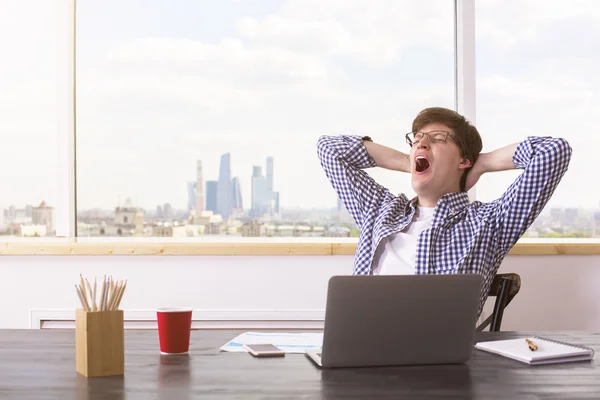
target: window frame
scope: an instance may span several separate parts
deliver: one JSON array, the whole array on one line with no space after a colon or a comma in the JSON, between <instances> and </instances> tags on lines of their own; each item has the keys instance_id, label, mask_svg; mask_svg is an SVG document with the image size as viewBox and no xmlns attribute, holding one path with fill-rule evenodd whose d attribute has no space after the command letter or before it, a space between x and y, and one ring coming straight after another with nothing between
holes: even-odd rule
<instances>
[{"instance_id":1,"label":"window frame","mask_svg":"<svg viewBox=\"0 0 600 400\"><path fill-rule=\"evenodd\" d=\"M76 141L77 137L76 120L76 38L77 7L76 0L65 0L57 3L70 23L60 27L60 35L68 46L60 47L58 86L57 97L60 105L58 120L58 139L59 171L57 178L59 200L56 206L56 238L39 240L29 239L0 242L0 255L278 255L311 255L315 256L332 255L355 255L357 240L335 240L311 241L281 238L277 241L239 241L205 242L177 241L160 238L145 240L81 239L77 237L77 164ZM454 0L455 109L475 123L476 119L475 33L475 0ZM560 239L520 240L508 255L600 255L600 240L571 240ZM471 201L476 200L476 187L468 191Z\"/></svg>"}]
</instances>

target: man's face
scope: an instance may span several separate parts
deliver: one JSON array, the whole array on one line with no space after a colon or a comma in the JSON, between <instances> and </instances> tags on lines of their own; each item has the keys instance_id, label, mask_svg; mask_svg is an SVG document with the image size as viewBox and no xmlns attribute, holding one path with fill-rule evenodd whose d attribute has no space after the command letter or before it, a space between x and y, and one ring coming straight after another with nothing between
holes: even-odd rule
<instances>
[{"instance_id":1,"label":"man's face","mask_svg":"<svg viewBox=\"0 0 600 400\"><path fill-rule=\"evenodd\" d=\"M465 168L470 167L470 161L462 158L460 149L451 135L455 137L453 130L440 123L432 123L423 127L417 134L410 152L412 185L415 192L419 197L431 197L438 198L447 193L455 192L460 190L460 179ZM447 136L444 132L449 133Z\"/></svg>"}]
</instances>

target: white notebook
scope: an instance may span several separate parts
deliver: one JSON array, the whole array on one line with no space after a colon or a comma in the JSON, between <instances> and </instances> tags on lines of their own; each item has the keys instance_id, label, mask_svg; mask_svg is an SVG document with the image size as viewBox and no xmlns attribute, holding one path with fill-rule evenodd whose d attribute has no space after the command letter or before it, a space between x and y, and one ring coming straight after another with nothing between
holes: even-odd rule
<instances>
[{"instance_id":1,"label":"white notebook","mask_svg":"<svg viewBox=\"0 0 600 400\"><path fill-rule=\"evenodd\" d=\"M536 351L531 351L524 336L523 338L515 339L481 342L476 343L475 348L485 351L500 355L532 365L558 363L580 361L584 361L593 359L594 353L593 349L539 337L529 337L527 338L536 344L538 348Z\"/></svg>"}]
</instances>

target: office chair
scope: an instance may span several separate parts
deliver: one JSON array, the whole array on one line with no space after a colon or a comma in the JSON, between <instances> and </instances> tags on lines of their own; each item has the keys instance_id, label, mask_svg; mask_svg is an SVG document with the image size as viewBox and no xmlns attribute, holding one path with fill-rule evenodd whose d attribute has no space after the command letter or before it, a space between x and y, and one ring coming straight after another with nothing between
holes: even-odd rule
<instances>
[{"instance_id":1,"label":"office chair","mask_svg":"<svg viewBox=\"0 0 600 400\"><path fill-rule=\"evenodd\" d=\"M515 273L509 273L505 274L497 274L492 283L488 295L496 298L492 314L481 323L476 329L476 331L483 331L488 325L490 326L489 331L495 332L500 331L504 310L520 290L521 282L520 276Z\"/></svg>"}]
</instances>

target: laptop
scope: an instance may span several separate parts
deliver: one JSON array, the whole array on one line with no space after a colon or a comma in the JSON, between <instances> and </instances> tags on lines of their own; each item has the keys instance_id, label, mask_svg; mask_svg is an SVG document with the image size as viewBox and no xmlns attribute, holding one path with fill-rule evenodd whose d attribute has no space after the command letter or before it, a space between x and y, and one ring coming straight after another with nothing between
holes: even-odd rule
<instances>
[{"instance_id":1,"label":"laptop","mask_svg":"<svg viewBox=\"0 0 600 400\"><path fill-rule=\"evenodd\" d=\"M306 350L306 355L320 367L327 368L348 367L386 366L464 363L470 359L482 286L482 276L474 274L438 275L334 276L329 280L328 287L322 349Z\"/></svg>"}]
</instances>

